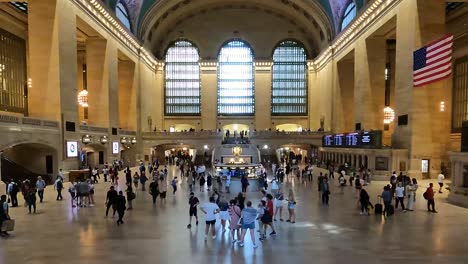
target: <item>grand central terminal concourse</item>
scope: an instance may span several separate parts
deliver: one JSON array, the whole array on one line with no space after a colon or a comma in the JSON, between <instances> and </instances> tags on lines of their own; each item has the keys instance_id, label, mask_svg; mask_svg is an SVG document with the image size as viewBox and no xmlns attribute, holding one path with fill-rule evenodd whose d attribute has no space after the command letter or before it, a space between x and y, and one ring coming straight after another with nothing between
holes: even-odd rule
<instances>
[{"instance_id":1,"label":"grand central terminal concourse","mask_svg":"<svg viewBox=\"0 0 468 264\"><path fill-rule=\"evenodd\" d=\"M468 0L39 0L17 1L0 0L0 264L152 264L205 263L212 264L351 263L374 264L417 263L468 264Z\"/></svg>"}]
</instances>

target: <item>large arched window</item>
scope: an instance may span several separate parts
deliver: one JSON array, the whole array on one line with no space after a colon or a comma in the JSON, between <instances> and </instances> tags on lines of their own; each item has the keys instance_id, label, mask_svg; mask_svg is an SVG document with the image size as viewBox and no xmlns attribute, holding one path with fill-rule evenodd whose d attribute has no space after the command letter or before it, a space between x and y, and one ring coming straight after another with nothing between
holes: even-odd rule
<instances>
[{"instance_id":1,"label":"large arched window","mask_svg":"<svg viewBox=\"0 0 468 264\"><path fill-rule=\"evenodd\" d=\"M122 22L124 26L131 30L131 26L130 19L129 17L127 7L126 9L124 2L123 4L121 0L117 3L116 8L116 10L115 10L117 18Z\"/></svg>"},{"instance_id":2,"label":"large arched window","mask_svg":"<svg viewBox=\"0 0 468 264\"><path fill-rule=\"evenodd\" d=\"M221 48L218 59L218 115L254 115L255 110L254 93L254 60L253 51L247 43L241 40L233 40L228 42Z\"/></svg>"},{"instance_id":3,"label":"large arched window","mask_svg":"<svg viewBox=\"0 0 468 264\"><path fill-rule=\"evenodd\" d=\"M356 7L354 1L351 1L347 7L346 8L343 17L341 25L341 30L344 30L356 16Z\"/></svg>"},{"instance_id":4,"label":"large arched window","mask_svg":"<svg viewBox=\"0 0 468 264\"><path fill-rule=\"evenodd\" d=\"M303 46L297 42L288 40L280 43L275 49L273 55L272 93L271 106L272 115L307 115L307 93L307 57L306 52Z\"/></svg>"},{"instance_id":5,"label":"large arched window","mask_svg":"<svg viewBox=\"0 0 468 264\"><path fill-rule=\"evenodd\" d=\"M200 58L198 50L192 43L186 40L180 40L173 43L167 50L165 58L165 115L200 115L201 110L200 103L200 68L199 64Z\"/></svg>"}]
</instances>

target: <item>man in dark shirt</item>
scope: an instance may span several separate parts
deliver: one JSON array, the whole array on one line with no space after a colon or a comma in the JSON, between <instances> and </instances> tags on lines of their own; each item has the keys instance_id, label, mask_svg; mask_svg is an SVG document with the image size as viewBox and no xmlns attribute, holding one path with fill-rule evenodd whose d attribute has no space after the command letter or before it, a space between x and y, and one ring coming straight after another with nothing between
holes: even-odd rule
<instances>
[{"instance_id":1,"label":"man in dark shirt","mask_svg":"<svg viewBox=\"0 0 468 264\"><path fill-rule=\"evenodd\" d=\"M152 194L153 204L157 203L156 202L156 199L159 194L158 186L158 182L157 182L156 178L153 178L152 184L151 182L149 186L150 192L151 196Z\"/></svg>"},{"instance_id":2,"label":"man in dark shirt","mask_svg":"<svg viewBox=\"0 0 468 264\"><path fill-rule=\"evenodd\" d=\"M193 192L190 193L189 203L190 207L189 212L189 223L187 227L187 228L191 228L192 217L194 216L196 219L196 225L198 225L197 207L199 204L199 199L196 197L195 197Z\"/></svg>"},{"instance_id":3,"label":"man in dark shirt","mask_svg":"<svg viewBox=\"0 0 468 264\"><path fill-rule=\"evenodd\" d=\"M123 218L126 208L126 200L124 195L123 197L123 193L121 190L115 200L117 213L118 213L118 217L117 224L119 225L124 223Z\"/></svg>"},{"instance_id":4,"label":"man in dark shirt","mask_svg":"<svg viewBox=\"0 0 468 264\"><path fill-rule=\"evenodd\" d=\"M113 206L113 215L115 215L116 211L116 207L115 202L116 204L116 199L118 195L117 191L116 191L112 185L107 193L106 200L106 218L108 215L108 213L111 206Z\"/></svg>"}]
</instances>

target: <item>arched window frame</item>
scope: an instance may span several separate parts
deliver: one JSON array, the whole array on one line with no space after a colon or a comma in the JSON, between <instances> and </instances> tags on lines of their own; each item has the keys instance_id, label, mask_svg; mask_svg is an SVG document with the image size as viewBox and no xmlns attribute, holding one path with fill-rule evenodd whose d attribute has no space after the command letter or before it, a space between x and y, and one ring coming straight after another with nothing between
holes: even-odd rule
<instances>
[{"instance_id":1,"label":"arched window frame","mask_svg":"<svg viewBox=\"0 0 468 264\"><path fill-rule=\"evenodd\" d=\"M271 90L271 116L306 116L308 113L308 84L307 53L304 45L298 41L290 39L282 41L276 45L273 51L272 83ZM293 48L297 50L291 54L285 54L285 48Z\"/></svg>"},{"instance_id":2,"label":"arched window frame","mask_svg":"<svg viewBox=\"0 0 468 264\"><path fill-rule=\"evenodd\" d=\"M128 30L132 31L132 24L130 18L129 11L126 5L126 3L121 0L119 0L116 5L115 10L116 15L119 20L124 26L128 28Z\"/></svg>"},{"instance_id":3,"label":"arched window frame","mask_svg":"<svg viewBox=\"0 0 468 264\"><path fill-rule=\"evenodd\" d=\"M225 42L221 47L218 53L218 85L217 89L218 93L217 107L219 116L251 116L255 115L255 71L254 62L255 58L253 49L247 42L241 39L232 39ZM223 61L221 57L225 49L229 48L228 46L236 41L243 44L242 48L248 48L250 55L247 57L245 62L240 61L236 62L232 61ZM240 83L243 82L251 87L243 89L239 89L241 93L245 93L242 96L238 95L237 96L225 95L222 94L230 89L220 87L225 83L230 81L234 82L236 81ZM245 66L243 76L238 79L232 79L226 78L223 69L226 66Z\"/></svg>"},{"instance_id":4,"label":"arched window frame","mask_svg":"<svg viewBox=\"0 0 468 264\"><path fill-rule=\"evenodd\" d=\"M357 8L355 2L352 0L346 7L343 14L341 22L341 31L345 29L353 20L356 17L357 13Z\"/></svg>"},{"instance_id":5,"label":"arched window frame","mask_svg":"<svg viewBox=\"0 0 468 264\"><path fill-rule=\"evenodd\" d=\"M200 54L199 50L195 44L189 40L185 39L178 39L178 40L171 42L165 52L165 65L164 71L165 75L164 90L164 107L166 116L201 116L201 80L200 75L201 71L200 66ZM189 48L185 51L185 56L182 52L180 55L181 60L179 61L168 62L168 56L170 51L176 48L178 44L182 46L178 48ZM194 53L190 53L190 51L196 51L196 58ZM170 76L172 73L179 76ZM176 70L177 66L180 68Z\"/></svg>"}]
</instances>

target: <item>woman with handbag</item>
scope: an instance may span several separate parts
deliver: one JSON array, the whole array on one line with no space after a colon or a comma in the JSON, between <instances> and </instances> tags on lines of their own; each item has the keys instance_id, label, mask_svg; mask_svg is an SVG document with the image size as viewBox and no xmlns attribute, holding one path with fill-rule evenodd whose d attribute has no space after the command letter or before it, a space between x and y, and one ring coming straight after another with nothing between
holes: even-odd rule
<instances>
[{"instance_id":1,"label":"woman with handbag","mask_svg":"<svg viewBox=\"0 0 468 264\"><path fill-rule=\"evenodd\" d=\"M234 198L234 200L230 200L229 205L230 203L228 210L230 218L230 230L232 238L232 242L235 243L238 240L240 240L241 234L241 226L239 222L241 215L241 210L237 204L237 202ZM237 240L236 240L235 236L237 230Z\"/></svg>"}]
</instances>

